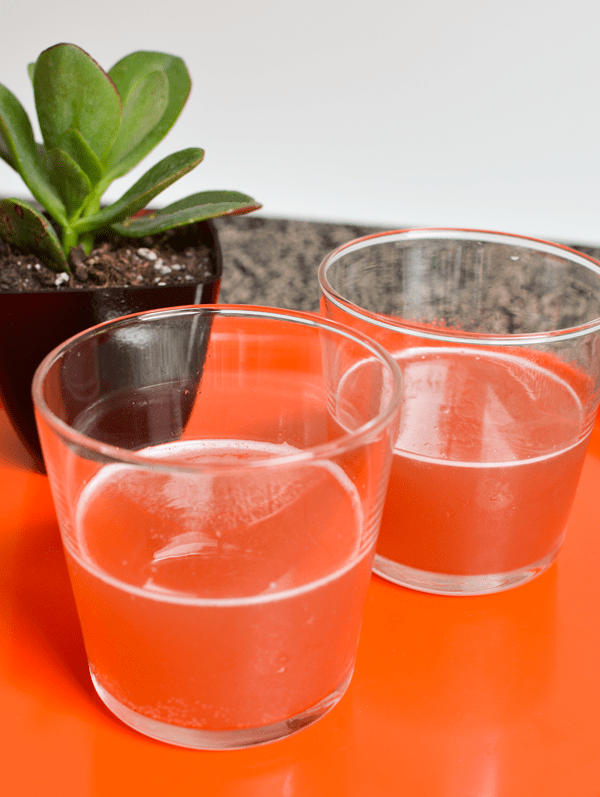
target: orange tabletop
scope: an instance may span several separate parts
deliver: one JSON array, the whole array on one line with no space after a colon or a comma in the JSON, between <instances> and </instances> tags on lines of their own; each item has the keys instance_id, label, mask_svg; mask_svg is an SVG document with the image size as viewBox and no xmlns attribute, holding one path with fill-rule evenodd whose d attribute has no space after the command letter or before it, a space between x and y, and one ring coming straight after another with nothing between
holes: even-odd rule
<instances>
[{"instance_id":1,"label":"orange tabletop","mask_svg":"<svg viewBox=\"0 0 600 797\"><path fill-rule=\"evenodd\" d=\"M191 795L246 797L522 797L599 797L600 781L600 424L593 434L564 546L557 563L538 579L509 592L474 598L441 597L411 592L372 576L355 673L347 694L328 716L295 736L265 746L240 751L204 752L176 748L141 736L116 720L96 697L91 683L46 478L27 469L27 459L0 409L0 794L10 797L117 797Z\"/></svg>"}]
</instances>

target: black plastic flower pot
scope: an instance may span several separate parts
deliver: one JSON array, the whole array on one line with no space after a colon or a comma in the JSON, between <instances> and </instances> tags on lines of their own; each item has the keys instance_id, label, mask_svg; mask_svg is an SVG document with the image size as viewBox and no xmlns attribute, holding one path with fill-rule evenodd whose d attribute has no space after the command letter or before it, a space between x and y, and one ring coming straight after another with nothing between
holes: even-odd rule
<instances>
[{"instance_id":1,"label":"black plastic flower pot","mask_svg":"<svg viewBox=\"0 0 600 797\"><path fill-rule=\"evenodd\" d=\"M211 273L205 280L180 286L114 287L86 290L74 289L48 290L24 293L0 292L0 399L18 435L35 461L36 468L41 472L45 471L36 425L31 394L31 384L34 373L41 360L55 347L75 334L105 321L133 313L181 305L215 303L218 296L222 271L222 255L214 225L210 221L200 224L200 243L208 247L211 261ZM190 381L197 380L201 373L207 339L198 344L195 356L190 363ZM165 440L177 434L172 415L165 407ZM179 409L176 424L184 425L192 405Z\"/></svg>"}]
</instances>

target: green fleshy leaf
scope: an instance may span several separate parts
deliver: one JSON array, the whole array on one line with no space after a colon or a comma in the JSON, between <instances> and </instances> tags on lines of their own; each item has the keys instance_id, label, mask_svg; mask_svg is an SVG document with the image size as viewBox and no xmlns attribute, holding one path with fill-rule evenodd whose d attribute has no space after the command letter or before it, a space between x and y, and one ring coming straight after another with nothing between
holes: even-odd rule
<instances>
[{"instance_id":1,"label":"green fleshy leaf","mask_svg":"<svg viewBox=\"0 0 600 797\"><path fill-rule=\"evenodd\" d=\"M68 271L67 259L63 251L56 233L46 218L33 207L29 203L15 199L0 200L0 236L13 245L38 256L42 261L58 270Z\"/></svg>"},{"instance_id":2,"label":"green fleshy leaf","mask_svg":"<svg viewBox=\"0 0 600 797\"><path fill-rule=\"evenodd\" d=\"M169 93L169 84L166 74L158 69L144 75L130 87L130 91L123 103L121 125L117 136L106 159L108 170L107 178L111 180L121 176L131 169L139 161L126 157L136 150L158 125L167 108Z\"/></svg>"},{"instance_id":3,"label":"green fleshy leaf","mask_svg":"<svg viewBox=\"0 0 600 797\"><path fill-rule=\"evenodd\" d=\"M120 97L111 79L91 57L79 47L71 44L58 44L42 52L37 61L34 73L34 91L37 113L45 145L47 150L58 147L61 136L71 127L78 130L96 156L102 161L115 139L119 128L121 112Z\"/></svg>"},{"instance_id":4,"label":"green fleshy leaf","mask_svg":"<svg viewBox=\"0 0 600 797\"><path fill-rule=\"evenodd\" d=\"M136 165L164 138L179 116L185 104L191 89L191 80L186 66L181 58L160 52L146 51L138 51L123 58L109 70L109 75L115 84L125 107L134 85L143 77L149 73L157 70L164 73L168 81L168 102L160 120L147 134L118 164L114 164L111 173L113 179L128 172Z\"/></svg>"},{"instance_id":5,"label":"green fleshy leaf","mask_svg":"<svg viewBox=\"0 0 600 797\"><path fill-rule=\"evenodd\" d=\"M202 161L204 154L203 150L196 148L189 148L166 157L144 174L119 200L96 214L82 218L73 225L75 231L79 234L111 225L127 218L145 207L149 202L166 188L194 168Z\"/></svg>"},{"instance_id":6,"label":"green fleshy leaf","mask_svg":"<svg viewBox=\"0 0 600 797\"><path fill-rule=\"evenodd\" d=\"M239 205L256 210L260 209L262 205L258 203L250 196L236 191L218 190L210 190L196 193L185 198L172 203L161 210L162 213L169 213L194 207L204 206L210 204ZM235 215L233 206L230 215Z\"/></svg>"},{"instance_id":7,"label":"green fleshy leaf","mask_svg":"<svg viewBox=\"0 0 600 797\"><path fill-rule=\"evenodd\" d=\"M33 83L35 70L35 62L34 62L27 64L27 69L30 80L33 85Z\"/></svg>"},{"instance_id":8,"label":"green fleshy leaf","mask_svg":"<svg viewBox=\"0 0 600 797\"><path fill-rule=\"evenodd\" d=\"M58 148L68 154L78 165L85 173L88 177L92 186L96 185L100 180L103 174L103 169L102 164L78 131L70 127L60 138L58 144Z\"/></svg>"},{"instance_id":9,"label":"green fleshy leaf","mask_svg":"<svg viewBox=\"0 0 600 797\"><path fill-rule=\"evenodd\" d=\"M119 234L130 237L141 237L154 234L199 221L229 215L242 215L263 207L251 197L238 192L228 191L208 191L198 193L170 205L161 210L155 211L141 217L127 220L123 223L112 225L112 229Z\"/></svg>"},{"instance_id":10,"label":"green fleshy leaf","mask_svg":"<svg viewBox=\"0 0 600 797\"><path fill-rule=\"evenodd\" d=\"M6 150L8 154L7 162L18 172L38 202L44 206L59 223L66 223L66 210L62 201L50 183L44 169L39 146L35 141L29 117L17 98L4 86L0 84L0 139L3 143L2 151Z\"/></svg>"},{"instance_id":11,"label":"green fleshy leaf","mask_svg":"<svg viewBox=\"0 0 600 797\"><path fill-rule=\"evenodd\" d=\"M63 200L67 209L70 218L79 211L91 190L91 184L89 178L71 156L58 148L52 148L46 154L46 166L51 182Z\"/></svg>"},{"instance_id":12,"label":"green fleshy leaf","mask_svg":"<svg viewBox=\"0 0 600 797\"><path fill-rule=\"evenodd\" d=\"M0 121L0 157L10 166L16 171L19 172L16 164L12 157L10 150L7 143L5 141L1 131L2 129Z\"/></svg>"}]
</instances>

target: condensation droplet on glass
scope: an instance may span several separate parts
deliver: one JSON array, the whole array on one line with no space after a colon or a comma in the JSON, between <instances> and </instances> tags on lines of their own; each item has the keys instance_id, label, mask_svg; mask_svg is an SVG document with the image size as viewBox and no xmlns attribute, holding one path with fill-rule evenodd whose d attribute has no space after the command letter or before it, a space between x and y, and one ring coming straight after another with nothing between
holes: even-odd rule
<instances>
[{"instance_id":1,"label":"condensation droplet on glass","mask_svg":"<svg viewBox=\"0 0 600 797\"><path fill-rule=\"evenodd\" d=\"M519 256L515 255L514 255L509 258L513 261L517 261L519 260Z\"/></svg>"}]
</instances>

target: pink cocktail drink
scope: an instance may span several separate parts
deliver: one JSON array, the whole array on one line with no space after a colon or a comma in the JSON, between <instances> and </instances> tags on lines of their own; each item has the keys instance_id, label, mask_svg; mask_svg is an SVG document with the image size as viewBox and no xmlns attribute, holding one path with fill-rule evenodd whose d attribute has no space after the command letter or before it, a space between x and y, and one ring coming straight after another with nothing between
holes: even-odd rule
<instances>
[{"instance_id":1,"label":"pink cocktail drink","mask_svg":"<svg viewBox=\"0 0 600 797\"><path fill-rule=\"evenodd\" d=\"M283 721L331 697L333 683L343 692L352 670L372 551L361 549L361 510L355 488L340 468L326 461L306 467L290 466L275 473L173 474L114 466L105 467L84 489L77 512L76 550L68 550L69 565L93 676L98 689L133 711L158 721L191 728L218 730L253 728ZM165 445L144 453L158 460L175 457L198 465L203 460L240 460L291 453L290 448L243 441L199 441Z\"/></svg>"},{"instance_id":2,"label":"pink cocktail drink","mask_svg":"<svg viewBox=\"0 0 600 797\"><path fill-rule=\"evenodd\" d=\"M585 423L581 394L589 380L550 356L514 351L489 351L479 348L420 346L395 354L403 372L405 385L405 408L396 445L374 568L385 567L418 581L421 572L443 574L490 577L526 568L543 569L553 558L561 545L587 445L590 425Z\"/></svg>"}]
</instances>

